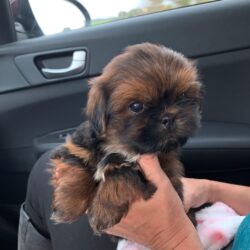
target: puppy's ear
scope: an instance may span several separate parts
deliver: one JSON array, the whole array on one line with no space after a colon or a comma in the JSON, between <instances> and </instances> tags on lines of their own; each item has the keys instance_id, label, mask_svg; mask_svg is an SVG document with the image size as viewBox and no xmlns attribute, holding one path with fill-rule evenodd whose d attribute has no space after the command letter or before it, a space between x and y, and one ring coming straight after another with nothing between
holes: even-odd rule
<instances>
[{"instance_id":1,"label":"puppy's ear","mask_svg":"<svg viewBox=\"0 0 250 250\"><path fill-rule=\"evenodd\" d=\"M199 100L199 108L200 114L202 113L203 109L204 102L205 90L205 86L200 82L199 81L200 85Z\"/></svg>"},{"instance_id":2,"label":"puppy's ear","mask_svg":"<svg viewBox=\"0 0 250 250\"><path fill-rule=\"evenodd\" d=\"M101 86L97 80L99 78L94 78L90 83L91 88L89 92L86 110L86 114L89 120L95 131L95 132L100 133L104 132L106 130L107 118L107 95L106 91L103 86Z\"/></svg>"},{"instance_id":3,"label":"puppy's ear","mask_svg":"<svg viewBox=\"0 0 250 250\"><path fill-rule=\"evenodd\" d=\"M197 94L197 102L200 114L202 113L204 101L205 90L205 86L203 85L201 81L200 76L197 65L198 65L198 61L193 59L188 59L188 60L190 64L193 68L193 70L195 78L195 83L197 86L198 91Z\"/></svg>"}]
</instances>

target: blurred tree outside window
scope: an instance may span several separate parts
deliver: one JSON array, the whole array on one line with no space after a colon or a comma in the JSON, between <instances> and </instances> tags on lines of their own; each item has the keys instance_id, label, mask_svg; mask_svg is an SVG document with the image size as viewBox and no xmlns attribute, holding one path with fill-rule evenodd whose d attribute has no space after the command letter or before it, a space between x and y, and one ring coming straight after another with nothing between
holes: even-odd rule
<instances>
[{"instance_id":1,"label":"blurred tree outside window","mask_svg":"<svg viewBox=\"0 0 250 250\"><path fill-rule=\"evenodd\" d=\"M37 37L45 35L49 35L62 32L68 32L69 30L89 27L129 18L179 8L216 1L217 0L9 0L12 11L16 29L18 40Z\"/></svg>"},{"instance_id":2,"label":"blurred tree outside window","mask_svg":"<svg viewBox=\"0 0 250 250\"><path fill-rule=\"evenodd\" d=\"M206 3L216 1L214 0L129 0L125 1L119 0L109 0L108 3L104 0L102 4L100 0L77 0L80 2L87 8L92 19L91 24L93 26L114 21L147 14L175 9L189 6L194 5ZM94 2L101 4L99 8L103 10L102 14L91 6L94 5ZM109 9L108 13L106 12L105 5L107 9ZM115 2L114 6L116 7L112 6L112 2ZM113 11L113 14L110 12ZM110 6L109 4L110 1ZM119 9L120 6L120 11Z\"/></svg>"}]
</instances>

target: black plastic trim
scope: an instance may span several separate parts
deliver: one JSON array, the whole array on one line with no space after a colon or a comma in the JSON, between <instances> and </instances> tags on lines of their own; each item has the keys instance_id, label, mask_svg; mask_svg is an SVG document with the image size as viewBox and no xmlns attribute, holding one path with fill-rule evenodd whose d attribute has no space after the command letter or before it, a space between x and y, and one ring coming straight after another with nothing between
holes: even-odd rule
<instances>
[{"instance_id":1,"label":"black plastic trim","mask_svg":"<svg viewBox=\"0 0 250 250\"><path fill-rule=\"evenodd\" d=\"M193 151L196 155L198 151L208 153L213 151L226 153L235 151L250 152L250 125L246 124L229 123L206 121L202 122L202 127L195 136L191 138L184 147L183 151L189 152ZM34 146L35 150L39 155L59 145L64 142L67 135L72 133L76 128L70 128L54 132L34 139Z\"/></svg>"},{"instance_id":2,"label":"black plastic trim","mask_svg":"<svg viewBox=\"0 0 250 250\"><path fill-rule=\"evenodd\" d=\"M72 48L69 48L56 50L52 50L29 54L18 56L15 59L15 63L21 73L30 84L33 85L47 84L53 82L78 78L83 77L88 74L90 59L89 54L89 50L85 47L76 47ZM86 62L84 70L81 73L71 76L56 78L47 78L43 75L39 69L38 65L36 63L36 59L43 56L49 56L47 57L63 55L65 53L77 51L78 50L82 50L86 51L86 57L85 62Z\"/></svg>"},{"instance_id":3,"label":"black plastic trim","mask_svg":"<svg viewBox=\"0 0 250 250\"><path fill-rule=\"evenodd\" d=\"M202 127L194 137L190 139L184 149L193 150L197 149L200 150L210 150L208 149L218 150L222 149L225 150L230 149L235 150L250 149L250 125L248 124L229 123L219 122L203 122Z\"/></svg>"},{"instance_id":4,"label":"black plastic trim","mask_svg":"<svg viewBox=\"0 0 250 250\"><path fill-rule=\"evenodd\" d=\"M14 24L14 20L10 6L9 0L1 0L0 3L0 45L6 44L9 43L14 42L17 40L15 28Z\"/></svg>"}]
</instances>

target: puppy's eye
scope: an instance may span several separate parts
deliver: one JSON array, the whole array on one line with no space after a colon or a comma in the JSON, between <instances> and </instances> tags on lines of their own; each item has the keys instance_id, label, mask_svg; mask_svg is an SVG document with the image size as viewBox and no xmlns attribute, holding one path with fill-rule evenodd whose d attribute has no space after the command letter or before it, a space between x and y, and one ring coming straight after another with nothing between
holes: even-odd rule
<instances>
[{"instance_id":1,"label":"puppy's eye","mask_svg":"<svg viewBox=\"0 0 250 250\"><path fill-rule=\"evenodd\" d=\"M183 93L179 95L177 99L178 99L178 101L182 102L187 100L188 98L188 97L187 93L183 92Z\"/></svg>"},{"instance_id":2,"label":"puppy's eye","mask_svg":"<svg viewBox=\"0 0 250 250\"><path fill-rule=\"evenodd\" d=\"M143 103L139 102L134 102L130 104L129 107L130 110L135 113L138 113L143 111L144 107Z\"/></svg>"}]
</instances>

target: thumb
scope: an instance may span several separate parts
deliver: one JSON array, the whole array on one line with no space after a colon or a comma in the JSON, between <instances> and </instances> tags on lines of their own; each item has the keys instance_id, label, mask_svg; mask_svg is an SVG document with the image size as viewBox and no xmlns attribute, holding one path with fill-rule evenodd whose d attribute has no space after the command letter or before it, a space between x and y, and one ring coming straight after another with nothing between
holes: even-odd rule
<instances>
[{"instance_id":1,"label":"thumb","mask_svg":"<svg viewBox=\"0 0 250 250\"><path fill-rule=\"evenodd\" d=\"M161 168L157 155L149 154L145 154L140 157L139 162L141 168L147 180L151 182L157 186L163 181L169 181L166 175Z\"/></svg>"}]
</instances>

